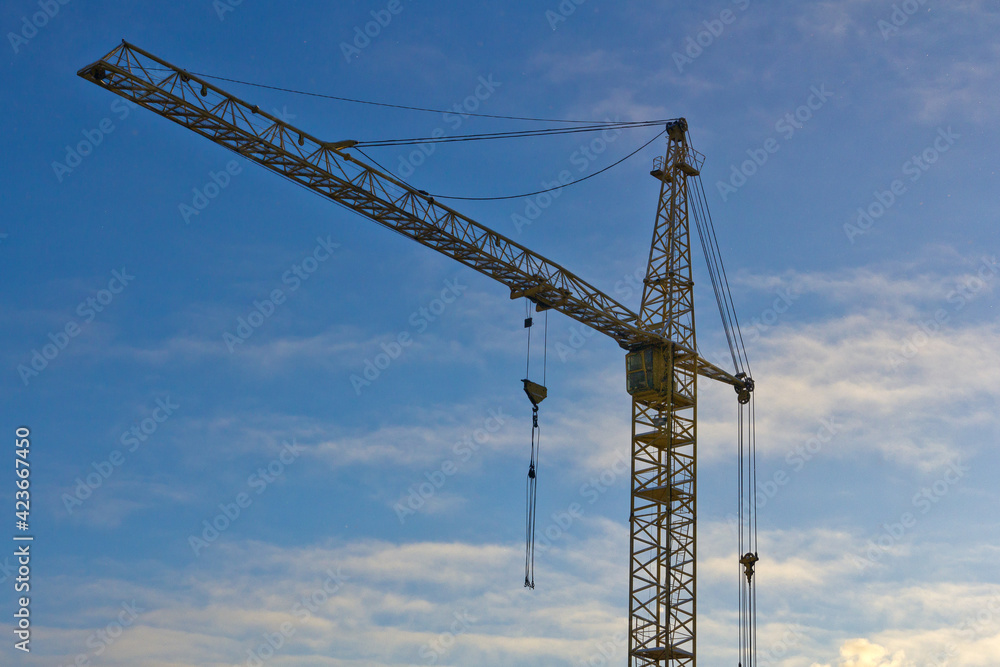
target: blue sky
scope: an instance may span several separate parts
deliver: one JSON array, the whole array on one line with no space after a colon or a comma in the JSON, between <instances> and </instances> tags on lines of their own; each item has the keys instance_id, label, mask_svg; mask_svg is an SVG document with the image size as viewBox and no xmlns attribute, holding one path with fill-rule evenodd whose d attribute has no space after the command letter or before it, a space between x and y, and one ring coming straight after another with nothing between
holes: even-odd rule
<instances>
[{"instance_id":1,"label":"blue sky","mask_svg":"<svg viewBox=\"0 0 1000 667\"><path fill-rule=\"evenodd\" d=\"M695 148L707 156L702 174L757 383L760 497L759 640L761 667L993 666L1000 651L997 496L997 300L998 11L994 3L924 1L613 3L596 0L510 4L420 2L268 3L230 0L145 3L19 0L3 4L4 209L0 224L1 420L10 458L15 427L32 428L32 652L14 650L9 616L15 609L12 545L2 550L3 664L50 665L592 665L625 662L629 409L619 347L551 313L538 511L542 536L534 592L522 590L524 476L529 453L530 407L521 390L525 357L524 308L501 285L298 188L211 143L78 78L75 72L126 40L189 70L282 87L398 104L516 116L635 120L686 116ZM456 208L552 259L635 309L659 192L648 170L665 145L656 142L621 165L553 197L458 203ZM369 154L416 186L438 195L495 196L534 191L566 169L584 177L636 150L654 131L623 132L590 159L580 136L438 145L432 153L374 147ZM735 405L731 388L700 384L699 663L728 666L736 660ZM523 129L517 122L354 105L233 84L221 86L325 140L374 139ZM724 339L700 252L696 260L698 336L703 355L724 361ZM403 333L411 340L366 386L351 382ZM241 344L226 341L258 306L267 316ZM49 359L35 374L23 372L48 344ZM12 461L1 494L13 506ZM278 289L283 303L263 304Z\"/></svg>"}]
</instances>

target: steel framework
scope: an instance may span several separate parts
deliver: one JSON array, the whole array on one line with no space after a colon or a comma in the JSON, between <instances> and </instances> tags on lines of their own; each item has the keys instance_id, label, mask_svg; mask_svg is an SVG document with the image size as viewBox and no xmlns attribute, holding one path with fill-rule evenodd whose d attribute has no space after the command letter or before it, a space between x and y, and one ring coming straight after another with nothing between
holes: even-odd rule
<instances>
[{"instance_id":1,"label":"steel framework","mask_svg":"<svg viewBox=\"0 0 1000 667\"><path fill-rule=\"evenodd\" d=\"M657 331L669 342L629 353L627 361L633 416L632 446L633 458L631 516L630 654L641 665L670 661L677 667L695 665L696 477L696 395L699 358L687 351L696 349L686 177L696 175L695 155L686 142L686 123L683 119L668 126L668 151L651 173L661 181L660 196L640 311L640 326ZM647 372L647 361L652 363L652 376Z\"/></svg>"},{"instance_id":2,"label":"steel framework","mask_svg":"<svg viewBox=\"0 0 1000 667\"><path fill-rule=\"evenodd\" d=\"M688 220L688 177L697 175L701 159L686 143L686 120L668 123L668 151L651 172L662 186L639 315L557 264L444 205L427 194L363 162L349 152L356 141L324 142L195 76L124 41L104 57L78 71L79 75L379 224L450 257L506 285L512 299L526 297L536 304L536 310L554 309L613 338L626 351L627 388L633 399L630 616L629 662L638 665L666 663L678 667L695 665L696 388L698 375L743 388L744 381L697 355Z\"/></svg>"}]
</instances>

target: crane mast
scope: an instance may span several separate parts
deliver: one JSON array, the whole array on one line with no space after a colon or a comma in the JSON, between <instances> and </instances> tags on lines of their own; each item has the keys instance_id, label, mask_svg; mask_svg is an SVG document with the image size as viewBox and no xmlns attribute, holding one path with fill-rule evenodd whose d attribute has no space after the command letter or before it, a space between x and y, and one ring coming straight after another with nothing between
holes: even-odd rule
<instances>
[{"instance_id":1,"label":"crane mast","mask_svg":"<svg viewBox=\"0 0 1000 667\"><path fill-rule=\"evenodd\" d=\"M627 390L632 396L633 427L632 432L631 565L629 653L639 665L667 663L685 667L695 664L696 395L698 356L688 350L696 350L687 197L687 177L699 173L692 163L695 156L686 141L687 122L683 118L668 125L668 148L665 157L657 161L651 174L662 182L640 311L640 326L657 331L669 342L643 346L626 356Z\"/></svg>"},{"instance_id":2,"label":"crane mast","mask_svg":"<svg viewBox=\"0 0 1000 667\"><path fill-rule=\"evenodd\" d=\"M696 386L699 375L746 390L747 379L723 370L699 356L696 345L688 213L688 177L697 175L702 158L687 145L687 122L682 118L667 124L667 152L650 173L662 183L640 310L637 314L557 264L435 200L429 195L357 159L350 151L357 141L324 142L199 78L124 41L104 57L78 71L79 75L375 222L450 257L506 285L512 299L524 297L533 301L537 310L554 309L609 336L626 350L626 385L633 406L629 654L630 665L695 666Z\"/></svg>"}]
</instances>

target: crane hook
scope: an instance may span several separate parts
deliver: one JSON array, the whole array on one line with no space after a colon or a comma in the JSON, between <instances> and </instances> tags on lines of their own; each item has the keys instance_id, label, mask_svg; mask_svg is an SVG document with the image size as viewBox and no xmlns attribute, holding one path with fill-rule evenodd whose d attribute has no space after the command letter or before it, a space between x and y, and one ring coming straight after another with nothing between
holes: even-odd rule
<instances>
[{"instance_id":1,"label":"crane hook","mask_svg":"<svg viewBox=\"0 0 1000 667\"><path fill-rule=\"evenodd\" d=\"M754 566L759 560L759 559L756 553L747 552L739 561L744 567L744 571L749 585L754 573Z\"/></svg>"}]
</instances>

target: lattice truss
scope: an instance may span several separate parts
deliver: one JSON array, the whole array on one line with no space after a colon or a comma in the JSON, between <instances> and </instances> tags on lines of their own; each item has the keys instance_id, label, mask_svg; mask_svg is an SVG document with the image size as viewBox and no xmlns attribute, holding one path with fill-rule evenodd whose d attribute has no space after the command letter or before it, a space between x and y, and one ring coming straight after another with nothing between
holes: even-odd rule
<instances>
[{"instance_id":1,"label":"lattice truss","mask_svg":"<svg viewBox=\"0 0 1000 667\"><path fill-rule=\"evenodd\" d=\"M640 313L641 325L659 331L668 343L654 347L646 356L652 363L652 375L644 386L629 386L633 399L630 628L630 661L636 665L669 664L688 667L695 664L696 484L696 393L698 357L687 351L696 349L690 239L688 224L687 176L695 175L700 165L686 143L686 122L669 127L667 153L651 173L662 182Z\"/></svg>"},{"instance_id":2,"label":"lattice truss","mask_svg":"<svg viewBox=\"0 0 1000 667\"><path fill-rule=\"evenodd\" d=\"M351 153L355 141L323 141L239 99L198 77L125 42L101 59L80 70L77 74L377 223L444 254L506 285L512 298L529 297L539 310L554 309L615 339L627 354L627 389L633 397L630 622L629 661L635 665L670 664L675 667L693 667L695 659L696 384L699 375L740 387L742 380L699 357L696 346L688 219L688 177L698 174L702 159L686 143L686 121L668 124L668 151L651 173L663 182L639 315L555 263L434 200L431 195L368 165Z\"/></svg>"}]
</instances>

